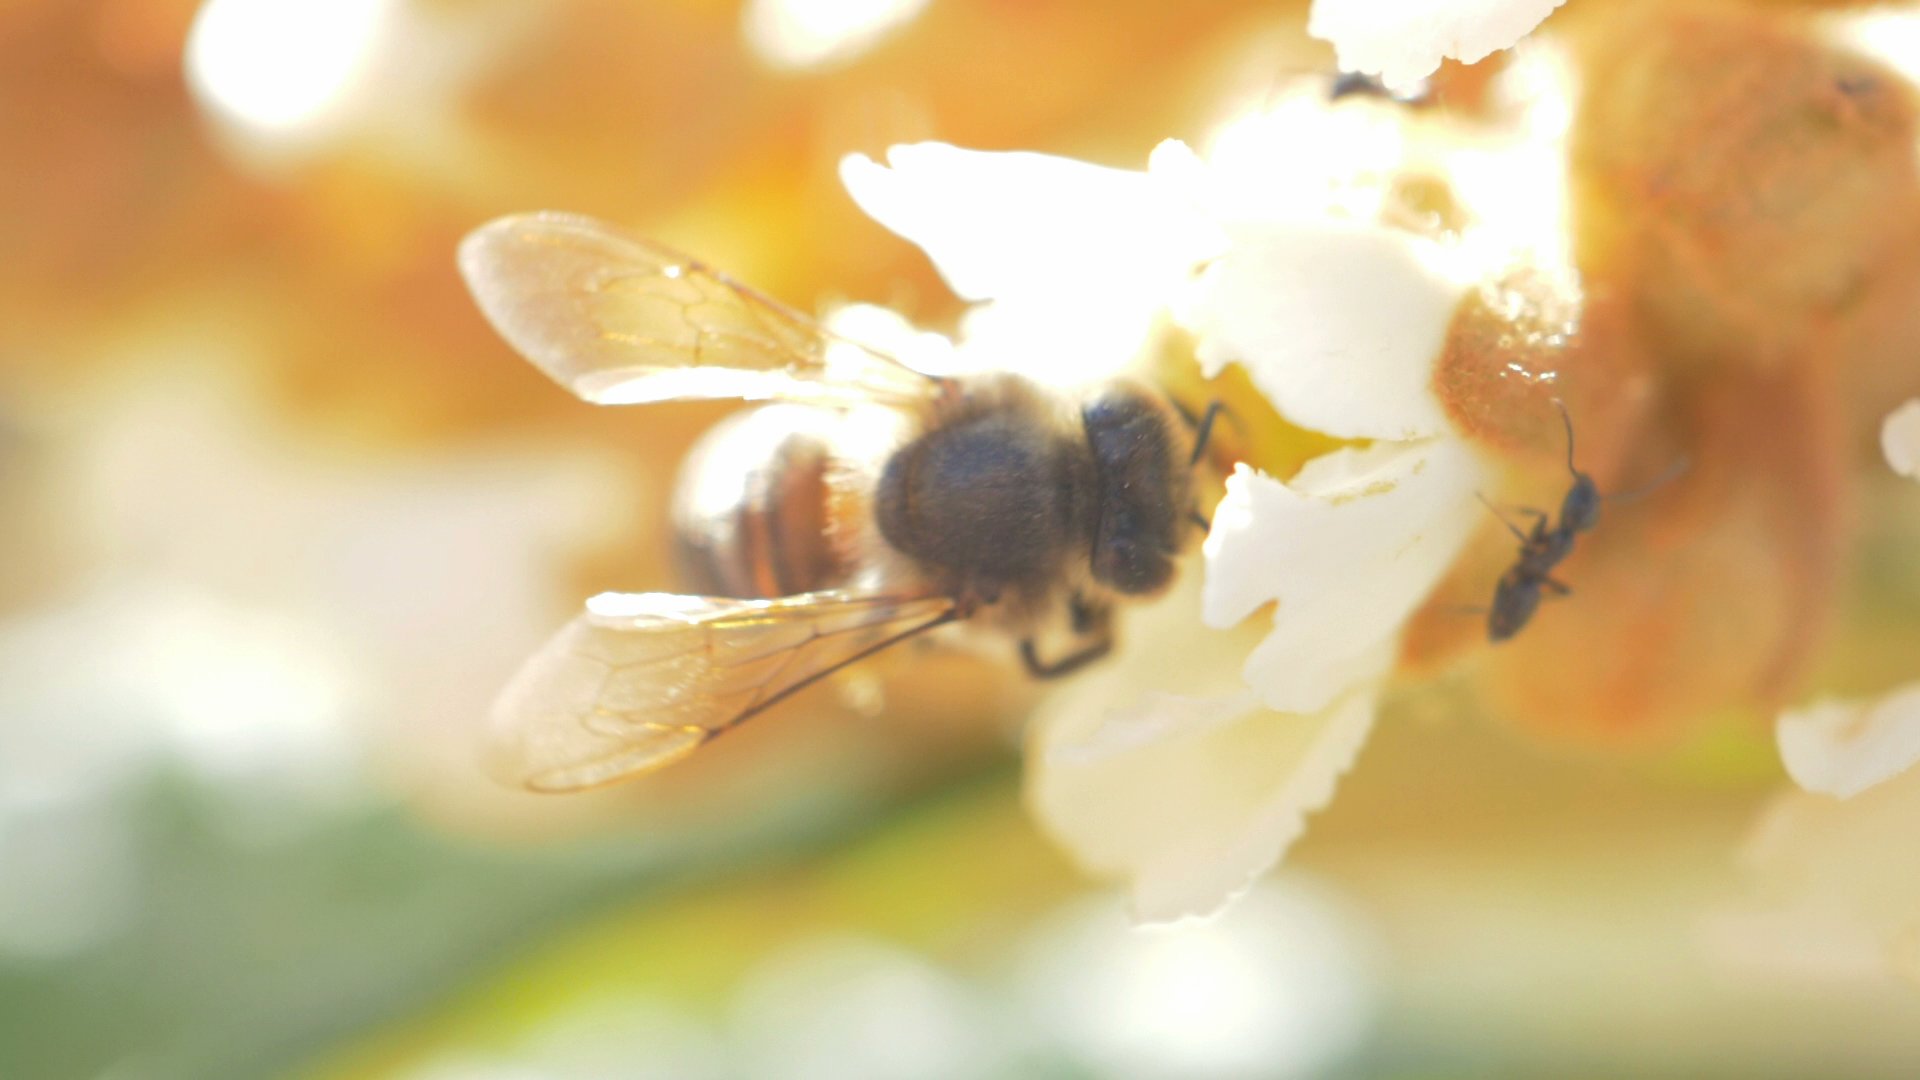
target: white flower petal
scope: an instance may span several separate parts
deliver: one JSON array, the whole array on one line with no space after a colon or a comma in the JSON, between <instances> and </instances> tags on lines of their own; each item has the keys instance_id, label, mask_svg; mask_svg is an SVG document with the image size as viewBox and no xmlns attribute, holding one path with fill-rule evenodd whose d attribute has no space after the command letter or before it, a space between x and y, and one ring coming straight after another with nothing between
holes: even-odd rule
<instances>
[{"instance_id":1,"label":"white flower petal","mask_svg":"<svg viewBox=\"0 0 1920 1080\"><path fill-rule=\"evenodd\" d=\"M1913 684L1874 701L1824 701L1782 714L1776 728L1781 757L1790 776L1804 790L1845 799L1903 772L1920 760L1920 683Z\"/></svg>"},{"instance_id":2,"label":"white flower petal","mask_svg":"<svg viewBox=\"0 0 1920 1080\"><path fill-rule=\"evenodd\" d=\"M1376 705L1372 690L1359 690L1318 715L1284 715L1265 710L1246 692L1205 699L1150 693L1133 706L1106 714L1092 731L1075 741L1067 725L1054 724L1029 766L1030 803L1046 827L1093 871L1128 879L1137 918L1159 921L1212 913L1276 863L1304 829L1306 815L1326 804L1339 777L1351 766L1370 729Z\"/></svg>"},{"instance_id":3,"label":"white flower petal","mask_svg":"<svg viewBox=\"0 0 1920 1080\"><path fill-rule=\"evenodd\" d=\"M1260 707L1256 694L1243 689L1210 696L1190 696L1155 690L1139 695L1132 705L1103 712L1096 723L1081 731L1076 725L1063 728L1045 756L1050 764L1078 767L1094 765L1175 737L1201 735L1213 728L1228 725Z\"/></svg>"},{"instance_id":4,"label":"white flower petal","mask_svg":"<svg viewBox=\"0 0 1920 1080\"><path fill-rule=\"evenodd\" d=\"M1889 414L1883 425L1881 436L1882 448L1890 466L1901 475L1920 480L1920 398L1906 403Z\"/></svg>"},{"instance_id":5,"label":"white flower petal","mask_svg":"<svg viewBox=\"0 0 1920 1080\"><path fill-rule=\"evenodd\" d=\"M1206 254L1212 233L1200 217L1168 197L1145 172L1116 169L1039 153L971 151L935 142L890 147L887 167L859 154L841 161L841 177L850 194L868 215L925 250L958 296L971 301L1019 295L1099 297L1115 283L1170 282Z\"/></svg>"},{"instance_id":6,"label":"white flower petal","mask_svg":"<svg viewBox=\"0 0 1920 1080\"><path fill-rule=\"evenodd\" d=\"M1280 414L1305 427L1344 438L1412 439L1446 432L1445 414L1431 388L1432 370L1464 288L1435 271L1419 256L1422 240L1380 226L1331 219L1250 225L1234 230L1232 250L1210 263L1190 293L1180 320L1199 337L1198 355L1208 378L1230 362L1240 362Z\"/></svg>"},{"instance_id":7,"label":"white flower petal","mask_svg":"<svg viewBox=\"0 0 1920 1080\"><path fill-rule=\"evenodd\" d=\"M1263 709L1240 677L1241 662L1260 629L1250 625L1219 633L1195 625L1202 588L1198 576L1188 573L1160 600L1129 613L1118 656L1061 687L1037 709L1031 728L1026 785L1029 807L1042 826L1091 872L1127 881L1138 917L1157 921L1213 912L1279 859L1303 828L1305 816L1326 803L1339 776L1351 765L1370 727L1375 705L1371 690L1358 690L1321 715L1282 715Z\"/></svg>"},{"instance_id":8,"label":"white flower petal","mask_svg":"<svg viewBox=\"0 0 1920 1080\"><path fill-rule=\"evenodd\" d=\"M1244 676L1268 707L1287 712L1318 713L1357 682L1384 674L1400 627L1450 565L1472 529L1482 468L1465 444L1451 438L1338 450L1310 461L1288 485L1241 465L1230 479L1205 545L1204 622L1218 629L1233 626L1269 600L1278 600L1271 632L1245 663Z\"/></svg>"},{"instance_id":9,"label":"white flower petal","mask_svg":"<svg viewBox=\"0 0 1920 1080\"><path fill-rule=\"evenodd\" d=\"M1436 70L1444 57L1471 63L1512 45L1541 23L1564 0L1314 0L1309 14L1308 34L1333 44L1341 70L1378 74L1390 89L1409 89Z\"/></svg>"}]
</instances>

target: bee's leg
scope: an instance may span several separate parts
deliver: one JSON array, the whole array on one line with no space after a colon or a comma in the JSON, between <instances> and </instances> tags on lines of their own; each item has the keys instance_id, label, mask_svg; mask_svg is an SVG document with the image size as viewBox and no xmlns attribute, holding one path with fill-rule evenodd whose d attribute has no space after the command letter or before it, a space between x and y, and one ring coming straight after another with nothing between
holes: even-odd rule
<instances>
[{"instance_id":1,"label":"bee's leg","mask_svg":"<svg viewBox=\"0 0 1920 1080\"><path fill-rule=\"evenodd\" d=\"M998 586L969 584L959 589L956 594L956 610L960 619L971 618L980 608L993 605L999 601L1002 591Z\"/></svg>"},{"instance_id":2,"label":"bee's leg","mask_svg":"<svg viewBox=\"0 0 1920 1080\"><path fill-rule=\"evenodd\" d=\"M1104 656L1111 650L1113 642L1110 630L1110 608L1092 603L1076 591L1068 599L1068 611L1071 628L1076 636L1094 639L1084 647L1050 664L1039 659L1033 638L1024 639L1020 646L1021 657L1029 673L1035 678L1046 679L1064 676Z\"/></svg>"},{"instance_id":3,"label":"bee's leg","mask_svg":"<svg viewBox=\"0 0 1920 1080\"><path fill-rule=\"evenodd\" d=\"M1096 632L1104 634L1109 624L1110 608L1089 602L1085 596L1076 590L1070 596L1068 602L1068 610L1071 629L1076 636L1084 636Z\"/></svg>"},{"instance_id":4,"label":"bee's leg","mask_svg":"<svg viewBox=\"0 0 1920 1080\"><path fill-rule=\"evenodd\" d=\"M1189 466L1197 465L1201 461L1211 436L1214 425L1218 417L1224 410L1224 404L1217 399L1210 402L1201 417L1196 421L1189 416L1185 418L1194 426L1194 446L1190 456Z\"/></svg>"},{"instance_id":5,"label":"bee's leg","mask_svg":"<svg viewBox=\"0 0 1920 1080\"><path fill-rule=\"evenodd\" d=\"M1208 444L1215 421L1220 414L1226 413L1232 418L1224 403L1216 399L1209 402L1204 412L1198 415L1178 399L1168 397L1169 401L1189 428L1193 430L1195 445L1188 464L1198 464Z\"/></svg>"},{"instance_id":6,"label":"bee's leg","mask_svg":"<svg viewBox=\"0 0 1920 1080\"><path fill-rule=\"evenodd\" d=\"M1113 646L1113 638L1108 634L1103 632L1089 645L1052 663L1043 662L1038 657L1033 639L1023 639L1020 644L1020 655L1029 674L1037 679L1050 679L1065 676L1107 655Z\"/></svg>"},{"instance_id":7,"label":"bee's leg","mask_svg":"<svg viewBox=\"0 0 1920 1080\"><path fill-rule=\"evenodd\" d=\"M1539 579L1541 585L1552 592L1555 597L1565 597L1572 594L1571 588L1563 583L1549 577L1543 577Z\"/></svg>"}]
</instances>

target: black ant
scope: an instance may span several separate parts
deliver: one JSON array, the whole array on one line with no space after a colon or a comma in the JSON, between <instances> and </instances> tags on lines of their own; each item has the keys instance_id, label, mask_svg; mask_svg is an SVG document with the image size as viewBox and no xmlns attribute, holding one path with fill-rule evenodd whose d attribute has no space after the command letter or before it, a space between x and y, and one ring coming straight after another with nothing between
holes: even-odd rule
<instances>
[{"instance_id":1,"label":"black ant","mask_svg":"<svg viewBox=\"0 0 1920 1080\"><path fill-rule=\"evenodd\" d=\"M1574 482L1562 501L1558 521L1549 527L1550 515L1535 508L1517 508L1534 519L1531 531L1523 531L1483 497L1483 501L1521 542L1518 558L1499 580L1488 615L1488 637L1496 644L1514 636L1527 625L1541 602L1543 588L1562 598L1572 593L1570 587L1552 577L1553 570L1570 555L1576 535L1592 530L1597 523L1602 496L1592 478L1574 466L1574 432L1565 404L1557 398L1553 401L1561 413L1567 434L1567 466ZM1637 497L1668 481L1687 465L1684 459L1664 475L1638 490L1611 498L1620 499Z\"/></svg>"}]
</instances>

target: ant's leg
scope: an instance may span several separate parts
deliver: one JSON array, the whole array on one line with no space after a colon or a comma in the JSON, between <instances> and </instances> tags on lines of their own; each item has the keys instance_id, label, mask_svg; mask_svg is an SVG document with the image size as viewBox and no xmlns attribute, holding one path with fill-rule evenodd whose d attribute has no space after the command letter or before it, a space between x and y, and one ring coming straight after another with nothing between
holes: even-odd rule
<instances>
[{"instance_id":1,"label":"ant's leg","mask_svg":"<svg viewBox=\"0 0 1920 1080\"><path fill-rule=\"evenodd\" d=\"M1553 516L1543 509L1535 509L1529 505L1513 505L1509 504L1506 508L1515 513L1522 513L1531 519L1537 527L1544 527ZM1480 500L1481 503L1487 500Z\"/></svg>"},{"instance_id":2,"label":"ant's leg","mask_svg":"<svg viewBox=\"0 0 1920 1080\"><path fill-rule=\"evenodd\" d=\"M1481 494L1476 491L1476 497L1519 539L1524 543L1528 542L1528 535L1503 514L1498 508ZM1545 522L1547 515L1531 508L1520 508L1525 512L1537 514L1540 522Z\"/></svg>"}]
</instances>

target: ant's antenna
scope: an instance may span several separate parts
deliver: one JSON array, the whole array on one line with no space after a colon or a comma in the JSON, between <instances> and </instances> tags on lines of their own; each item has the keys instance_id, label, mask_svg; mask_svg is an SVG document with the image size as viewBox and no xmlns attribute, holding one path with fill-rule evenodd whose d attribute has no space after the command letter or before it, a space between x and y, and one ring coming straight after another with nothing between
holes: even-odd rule
<instances>
[{"instance_id":1,"label":"ant's antenna","mask_svg":"<svg viewBox=\"0 0 1920 1080\"><path fill-rule=\"evenodd\" d=\"M1689 458L1683 456L1657 477L1645 484L1626 492L1601 495L1600 498L1609 503L1620 503L1631 502L1648 494L1674 479L1687 470L1691 463ZM1581 475L1574 465L1574 434L1569 414L1563 400L1557 397L1552 400L1561 413L1567 434L1567 462L1570 473L1576 476Z\"/></svg>"},{"instance_id":2,"label":"ant's antenna","mask_svg":"<svg viewBox=\"0 0 1920 1080\"><path fill-rule=\"evenodd\" d=\"M1567 436L1567 464L1570 473L1576 477L1580 475L1574 464L1574 434L1569 413L1562 399L1555 397L1553 402L1561 413Z\"/></svg>"},{"instance_id":3,"label":"ant's antenna","mask_svg":"<svg viewBox=\"0 0 1920 1080\"><path fill-rule=\"evenodd\" d=\"M1650 493L1676 478L1687 470L1691 463L1690 458L1684 456L1677 460L1662 473L1651 481L1629 491L1601 496L1606 501L1612 503L1631 502Z\"/></svg>"}]
</instances>

